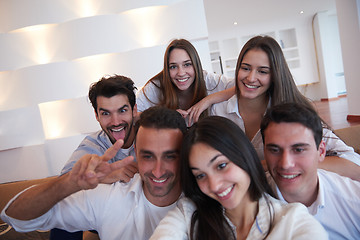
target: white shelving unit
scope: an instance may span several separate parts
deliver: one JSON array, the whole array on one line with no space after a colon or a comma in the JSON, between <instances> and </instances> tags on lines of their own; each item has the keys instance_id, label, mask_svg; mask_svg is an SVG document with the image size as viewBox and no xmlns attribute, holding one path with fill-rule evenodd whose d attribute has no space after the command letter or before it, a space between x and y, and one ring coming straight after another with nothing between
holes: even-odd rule
<instances>
[{"instance_id":1,"label":"white shelving unit","mask_svg":"<svg viewBox=\"0 0 360 240\"><path fill-rule=\"evenodd\" d=\"M222 74L222 70L221 55L219 47L219 45L218 41L212 41L214 42L209 42L210 56L212 67L214 72L218 74Z\"/></svg>"},{"instance_id":2,"label":"white shelving unit","mask_svg":"<svg viewBox=\"0 0 360 240\"><path fill-rule=\"evenodd\" d=\"M230 78L235 78L235 71L238 55L241 49L248 40L253 37L257 35L267 35L272 37L277 40L283 51L286 60L290 69L300 68L301 64L300 63L299 51L297 41L296 30L297 29L293 28L275 31L271 31L265 33L242 36L239 38L235 37L227 39L220 41L215 41L209 42L210 53L211 57L212 65L214 72L221 74L221 66L223 66L223 74Z\"/></svg>"},{"instance_id":3,"label":"white shelving unit","mask_svg":"<svg viewBox=\"0 0 360 240\"><path fill-rule=\"evenodd\" d=\"M297 41L296 32L295 28L290 28L292 29L280 30L279 33L278 39L280 46L281 46L286 60L288 64L289 68L293 69L294 68L299 68L300 66L300 62L298 46Z\"/></svg>"}]
</instances>

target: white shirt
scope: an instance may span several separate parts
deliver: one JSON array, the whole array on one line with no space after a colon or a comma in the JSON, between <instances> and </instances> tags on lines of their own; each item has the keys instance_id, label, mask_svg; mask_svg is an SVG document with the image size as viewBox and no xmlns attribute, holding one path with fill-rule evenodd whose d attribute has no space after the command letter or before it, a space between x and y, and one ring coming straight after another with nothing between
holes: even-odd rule
<instances>
[{"instance_id":1,"label":"white shirt","mask_svg":"<svg viewBox=\"0 0 360 240\"><path fill-rule=\"evenodd\" d=\"M71 195L58 203L46 213L38 218L27 221L23 221L12 218L5 214L5 210L16 197L11 200L4 209L1 214L2 219L13 226L15 230L21 232L37 230L46 230L54 228L60 228L69 231L89 230L93 229L97 230L101 239L110 240L126 239L147 240L151 235L161 219L165 216L167 212L175 207L176 203L166 207L158 207L150 203L146 198L143 192L142 181L138 173L129 183L100 184L96 189L81 191Z\"/></svg>"},{"instance_id":2,"label":"white shirt","mask_svg":"<svg viewBox=\"0 0 360 240\"><path fill-rule=\"evenodd\" d=\"M160 86L160 80L154 80L154 84L152 83L145 85L140 89L138 90L136 95L137 109L138 112L141 112L151 107L159 104L162 96L159 86ZM225 76L221 75L214 74L203 71L207 92L208 95L233 87L235 85L234 80L228 80Z\"/></svg>"},{"instance_id":3,"label":"white shirt","mask_svg":"<svg viewBox=\"0 0 360 240\"><path fill-rule=\"evenodd\" d=\"M273 209L273 228L266 239L270 240L303 239L301 240L316 239L328 239L326 232L319 222L316 221L308 212L305 206L299 203L287 204L282 203L278 200L266 195ZM186 198L182 198L178 203L176 208L170 211L155 230L150 240L172 240L189 239L190 233L191 219L192 215L196 208L192 201ZM247 239L264 239L269 229L270 221L269 207L264 196L259 201L259 211L247 237ZM232 228L235 235L236 235L236 227L227 219Z\"/></svg>"},{"instance_id":4,"label":"white shirt","mask_svg":"<svg viewBox=\"0 0 360 240\"><path fill-rule=\"evenodd\" d=\"M348 146L329 129L323 128L323 139L326 144L326 151L328 152L330 151L336 153L336 156L346 159L360 166L360 155L356 153L352 147ZM241 116L238 110L238 104L237 97L238 96L234 95L227 101L222 102L217 104L214 104L211 110L211 115L223 116L233 121L245 132L245 128L244 121ZM261 133L259 129L251 141L258 155L260 160L264 160L264 148ZM269 100L268 109L270 106L270 102Z\"/></svg>"},{"instance_id":5,"label":"white shirt","mask_svg":"<svg viewBox=\"0 0 360 240\"><path fill-rule=\"evenodd\" d=\"M315 201L308 209L311 214L321 223L329 235L329 239L336 240L341 240L360 239L360 182L352 180L349 178L341 176L335 173L326 171L318 168L319 190L318 195ZM276 186L277 193L280 200L286 202L278 188Z\"/></svg>"}]
</instances>

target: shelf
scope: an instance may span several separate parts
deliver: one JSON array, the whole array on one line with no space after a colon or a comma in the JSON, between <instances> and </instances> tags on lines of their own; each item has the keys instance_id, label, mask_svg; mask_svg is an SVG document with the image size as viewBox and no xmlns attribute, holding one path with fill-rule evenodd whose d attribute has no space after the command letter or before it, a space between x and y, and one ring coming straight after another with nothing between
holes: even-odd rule
<instances>
[{"instance_id":1,"label":"shelf","mask_svg":"<svg viewBox=\"0 0 360 240\"><path fill-rule=\"evenodd\" d=\"M227 59L229 60L225 60L225 67L227 68L231 68L231 69L236 67L237 61L237 59Z\"/></svg>"},{"instance_id":2,"label":"shelf","mask_svg":"<svg viewBox=\"0 0 360 240\"><path fill-rule=\"evenodd\" d=\"M211 61L219 60L220 54L220 52L218 51L214 51L216 52L211 52L210 55Z\"/></svg>"},{"instance_id":3,"label":"shelf","mask_svg":"<svg viewBox=\"0 0 360 240\"><path fill-rule=\"evenodd\" d=\"M297 41L295 28L290 28L292 29L280 30L279 33L279 42L280 46L284 49L286 48L297 47Z\"/></svg>"},{"instance_id":4,"label":"shelf","mask_svg":"<svg viewBox=\"0 0 360 240\"><path fill-rule=\"evenodd\" d=\"M219 45L218 41L211 41L213 42L209 42L209 48L210 52L219 51Z\"/></svg>"}]
</instances>

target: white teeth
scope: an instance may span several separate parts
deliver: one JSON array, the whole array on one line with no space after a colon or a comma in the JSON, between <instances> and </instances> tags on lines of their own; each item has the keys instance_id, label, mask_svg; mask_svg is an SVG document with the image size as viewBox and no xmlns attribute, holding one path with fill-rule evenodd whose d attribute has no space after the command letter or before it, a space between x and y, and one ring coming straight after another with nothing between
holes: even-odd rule
<instances>
[{"instance_id":1,"label":"white teeth","mask_svg":"<svg viewBox=\"0 0 360 240\"><path fill-rule=\"evenodd\" d=\"M153 179L152 180L157 183L162 183L166 181L166 179L159 180Z\"/></svg>"},{"instance_id":2,"label":"white teeth","mask_svg":"<svg viewBox=\"0 0 360 240\"><path fill-rule=\"evenodd\" d=\"M186 79L176 79L180 82L184 82L188 80L188 78L184 78Z\"/></svg>"},{"instance_id":3,"label":"white teeth","mask_svg":"<svg viewBox=\"0 0 360 240\"><path fill-rule=\"evenodd\" d=\"M119 132L125 128L123 127L119 129L110 129L114 132Z\"/></svg>"},{"instance_id":4,"label":"white teeth","mask_svg":"<svg viewBox=\"0 0 360 240\"><path fill-rule=\"evenodd\" d=\"M280 174L281 177L288 179L292 179L298 176L299 176L299 174L289 175L282 175Z\"/></svg>"},{"instance_id":5,"label":"white teeth","mask_svg":"<svg viewBox=\"0 0 360 240\"><path fill-rule=\"evenodd\" d=\"M221 193L218 194L218 196L223 197L225 196L232 190L233 186L230 186L230 187L226 189L226 190Z\"/></svg>"},{"instance_id":6,"label":"white teeth","mask_svg":"<svg viewBox=\"0 0 360 240\"><path fill-rule=\"evenodd\" d=\"M245 86L252 89L259 88L259 86L255 86L246 84L244 83Z\"/></svg>"}]
</instances>

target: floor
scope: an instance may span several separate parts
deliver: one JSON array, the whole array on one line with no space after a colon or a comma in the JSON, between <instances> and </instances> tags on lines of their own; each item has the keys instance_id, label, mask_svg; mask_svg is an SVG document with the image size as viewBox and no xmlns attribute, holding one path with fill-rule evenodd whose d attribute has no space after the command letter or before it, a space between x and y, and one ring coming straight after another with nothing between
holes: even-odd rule
<instances>
[{"instance_id":1,"label":"floor","mask_svg":"<svg viewBox=\"0 0 360 240\"><path fill-rule=\"evenodd\" d=\"M347 127L355 125L360 125L360 121L358 122L349 122L346 120L348 113L348 105L347 98L345 97L341 97L335 100L325 101L318 101L314 102L315 106L323 120L328 124L334 129L338 129Z\"/></svg>"}]
</instances>

